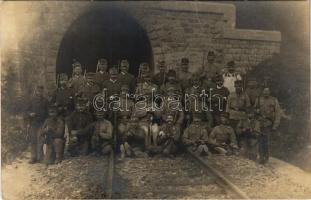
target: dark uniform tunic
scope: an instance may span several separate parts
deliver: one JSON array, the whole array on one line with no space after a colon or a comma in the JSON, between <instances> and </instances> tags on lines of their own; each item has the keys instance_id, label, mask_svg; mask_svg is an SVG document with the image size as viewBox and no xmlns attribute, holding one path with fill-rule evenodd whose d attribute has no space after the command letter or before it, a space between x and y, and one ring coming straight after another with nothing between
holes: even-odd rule
<instances>
[{"instance_id":1,"label":"dark uniform tunic","mask_svg":"<svg viewBox=\"0 0 311 200\"><path fill-rule=\"evenodd\" d=\"M64 117L68 116L73 110L74 108L74 92L72 88L58 88L54 93L52 102L55 102L57 105L60 111L60 114Z\"/></svg>"},{"instance_id":2,"label":"dark uniform tunic","mask_svg":"<svg viewBox=\"0 0 311 200\"><path fill-rule=\"evenodd\" d=\"M72 135L72 131L76 131L77 132L77 136L76 141L74 139L71 144L70 142L69 148L69 152L74 155L78 153L87 154L89 151L90 144L91 138L92 133L88 131L84 131L84 127L85 129L89 124L93 122L93 118L90 112L82 112L74 111L68 118L67 125L68 123L68 128L70 135Z\"/></svg>"},{"instance_id":3,"label":"dark uniform tunic","mask_svg":"<svg viewBox=\"0 0 311 200\"><path fill-rule=\"evenodd\" d=\"M40 134L39 130L44 122L44 121L48 115L48 101L46 98L42 97L34 96L31 100L29 105L27 109L28 114L32 113L36 114L34 116L29 118L30 122L30 132L31 152L31 159L34 161L39 160L43 158L43 139Z\"/></svg>"},{"instance_id":4,"label":"dark uniform tunic","mask_svg":"<svg viewBox=\"0 0 311 200\"><path fill-rule=\"evenodd\" d=\"M211 94L211 104L212 114L214 119L214 123L215 125L219 125L220 123L220 114L226 111L227 101L228 97L230 93L228 89L226 87L222 86L222 87L217 86L213 88L209 94Z\"/></svg>"},{"instance_id":5,"label":"dark uniform tunic","mask_svg":"<svg viewBox=\"0 0 311 200\"><path fill-rule=\"evenodd\" d=\"M101 71L97 72L96 73L94 76L94 82L102 91L102 85L104 81L109 80L109 73L105 72L99 72Z\"/></svg>"},{"instance_id":6,"label":"dark uniform tunic","mask_svg":"<svg viewBox=\"0 0 311 200\"><path fill-rule=\"evenodd\" d=\"M51 162L52 155L55 154L56 161L61 161L63 152L64 144L64 139L65 125L64 121L61 117L57 117L53 118L49 117L45 121L42 127L42 134L44 138L45 136L46 149L45 160L46 164L50 164Z\"/></svg>"},{"instance_id":7,"label":"dark uniform tunic","mask_svg":"<svg viewBox=\"0 0 311 200\"><path fill-rule=\"evenodd\" d=\"M107 89L107 93L108 97L112 96L113 95L119 94L121 90L121 86L122 86L120 81L118 80L114 80L111 79L104 81L102 85L102 88L105 89L105 88Z\"/></svg>"},{"instance_id":8,"label":"dark uniform tunic","mask_svg":"<svg viewBox=\"0 0 311 200\"><path fill-rule=\"evenodd\" d=\"M122 73L118 74L118 79L121 84L121 86L123 85L127 85L129 88L130 93L133 93L135 90L136 83L136 79L132 74L128 73L120 72Z\"/></svg>"},{"instance_id":9,"label":"dark uniform tunic","mask_svg":"<svg viewBox=\"0 0 311 200\"><path fill-rule=\"evenodd\" d=\"M165 83L167 75L167 73L163 72L165 73L158 72L160 73L155 74L152 79L152 82L158 86L159 87Z\"/></svg>"}]
</instances>

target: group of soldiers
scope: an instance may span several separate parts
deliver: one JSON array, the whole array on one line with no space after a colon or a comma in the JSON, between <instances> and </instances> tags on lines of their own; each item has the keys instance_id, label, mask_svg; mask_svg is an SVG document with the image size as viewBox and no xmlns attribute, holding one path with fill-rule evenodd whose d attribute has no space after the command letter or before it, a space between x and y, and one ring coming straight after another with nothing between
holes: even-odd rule
<instances>
[{"instance_id":1,"label":"group of soldiers","mask_svg":"<svg viewBox=\"0 0 311 200\"><path fill-rule=\"evenodd\" d=\"M195 73L190 73L189 58L181 58L180 68L176 70L168 70L165 61L157 62L158 73L152 74L148 63L140 63L138 78L129 73L130 62L126 59L122 59L117 67L108 67L107 59L99 59L96 71L84 73L80 62L74 61L72 75L69 79L68 74L59 74L57 78L57 90L46 99L43 86L37 86L26 113L27 119L29 120L31 141L31 163L43 161L48 164L61 162L65 153L69 156L85 155L90 153L107 154L113 151L119 152L121 158L135 156L134 149L139 148L152 156L161 154L167 156L173 156L185 149L192 151L201 156L212 154L241 154L249 159L256 160L263 164L269 160L269 135L279 127L281 116L281 110L277 98L271 96L268 78L257 80L253 77L243 76L237 72L234 60L229 62L225 68L215 61L215 53L211 50L207 55L207 62L203 69ZM198 98L193 102L185 103L183 94L200 96L203 91L208 91L212 98L205 99ZM100 103L104 105L112 103L112 108L107 110L97 108ZM97 94L102 94L106 97L105 101L95 102ZM208 111L193 104L204 103L209 106ZM163 96L160 100L152 96L154 92ZM157 110L148 109L154 104L161 108ZM137 95L131 98L130 94ZM114 100L119 97L118 103Z\"/></svg>"}]
</instances>

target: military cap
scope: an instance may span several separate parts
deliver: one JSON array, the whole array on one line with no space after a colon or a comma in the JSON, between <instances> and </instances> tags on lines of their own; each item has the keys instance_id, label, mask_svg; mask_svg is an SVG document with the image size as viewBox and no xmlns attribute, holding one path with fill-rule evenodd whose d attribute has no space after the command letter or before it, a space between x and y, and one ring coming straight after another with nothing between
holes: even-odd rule
<instances>
[{"instance_id":1,"label":"military cap","mask_svg":"<svg viewBox=\"0 0 311 200\"><path fill-rule=\"evenodd\" d=\"M87 72L86 74L86 78L93 78L95 75L95 73L91 72Z\"/></svg>"},{"instance_id":2,"label":"military cap","mask_svg":"<svg viewBox=\"0 0 311 200\"><path fill-rule=\"evenodd\" d=\"M118 72L117 68L113 67L109 69L109 74L115 75L119 73Z\"/></svg>"},{"instance_id":3,"label":"military cap","mask_svg":"<svg viewBox=\"0 0 311 200\"><path fill-rule=\"evenodd\" d=\"M64 73L62 73L58 75L58 78L60 82L61 80L64 81L64 80L67 81L68 79L68 75Z\"/></svg>"},{"instance_id":4,"label":"military cap","mask_svg":"<svg viewBox=\"0 0 311 200\"><path fill-rule=\"evenodd\" d=\"M76 101L75 102L76 105L86 105L87 101L87 99L82 97L77 97Z\"/></svg>"},{"instance_id":5,"label":"military cap","mask_svg":"<svg viewBox=\"0 0 311 200\"><path fill-rule=\"evenodd\" d=\"M216 81L214 82L220 81L224 81L223 78L223 76L219 75L217 75L214 80Z\"/></svg>"},{"instance_id":6,"label":"military cap","mask_svg":"<svg viewBox=\"0 0 311 200\"><path fill-rule=\"evenodd\" d=\"M140 64L139 69L143 71L149 71L149 64L145 62L144 62Z\"/></svg>"},{"instance_id":7,"label":"military cap","mask_svg":"<svg viewBox=\"0 0 311 200\"><path fill-rule=\"evenodd\" d=\"M229 113L227 112L223 112L219 115L222 117L229 118Z\"/></svg>"},{"instance_id":8,"label":"military cap","mask_svg":"<svg viewBox=\"0 0 311 200\"><path fill-rule=\"evenodd\" d=\"M215 57L215 55L214 51L209 51L207 55L209 57Z\"/></svg>"},{"instance_id":9,"label":"military cap","mask_svg":"<svg viewBox=\"0 0 311 200\"><path fill-rule=\"evenodd\" d=\"M95 110L95 115L98 116L105 116L106 112L101 110Z\"/></svg>"},{"instance_id":10,"label":"military cap","mask_svg":"<svg viewBox=\"0 0 311 200\"><path fill-rule=\"evenodd\" d=\"M229 61L227 64L228 67L234 67L235 66L235 62L233 61Z\"/></svg>"},{"instance_id":11,"label":"military cap","mask_svg":"<svg viewBox=\"0 0 311 200\"><path fill-rule=\"evenodd\" d=\"M164 60L160 60L158 63L158 64L160 67L164 67L165 65L165 61Z\"/></svg>"},{"instance_id":12,"label":"military cap","mask_svg":"<svg viewBox=\"0 0 311 200\"><path fill-rule=\"evenodd\" d=\"M174 70L169 70L167 74L167 77L176 77L176 71Z\"/></svg>"},{"instance_id":13,"label":"military cap","mask_svg":"<svg viewBox=\"0 0 311 200\"><path fill-rule=\"evenodd\" d=\"M182 65L187 64L189 64L189 59L185 57L181 59L181 63Z\"/></svg>"},{"instance_id":14,"label":"military cap","mask_svg":"<svg viewBox=\"0 0 311 200\"><path fill-rule=\"evenodd\" d=\"M234 82L234 86L238 87L242 87L243 83L242 80L237 80Z\"/></svg>"},{"instance_id":15,"label":"military cap","mask_svg":"<svg viewBox=\"0 0 311 200\"><path fill-rule=\"evenodd\" d=\"M82 68L82 66L78 61L74 61L73 65L72 63L73 68L80 67Z\"/></svg>"},{"instance_id":16,"label":"military cap","mask_svg":"<svg viewBox=\"0 0 311 200\"><path fill-rule=\"evenodd\" d=\"M53 111L57 111L58 107L57 109L57 104L53 103L54 104L50 104L48 108L49 112L50 110Z\"/></svg>"},{"instance_id":17,"label":"military cap","mask_svg":"<svg viewBox=\"0 0 311 200\"><path fill-rule=\"evenodd\" d=\"M129 86L127 85L122 85L121 87L121 91L125 91L123 90L129 91Z\"/></svg>"},{"instance_id":18,"label":"military cap","mask_svg":"<svg viewBox=\"0 0 311 200\"><path fill-rule=\"evenodd\" d=\"M193 112L192 115L193 119L202 119L203 115L202 112Z\"/></svg>"},{"instance_id":19,"label":"military cap","mask_svg":"<svg viewBox=\"0 0 311 200\"><path fill-rule=\"evenodd\" d=\"M105 58L101 58L98 60L98 64L107 64L108 63L106 59Z\"/></svg>"},{"instance_id":20,"label":"military cap","mask_svg":"<svg viewBox=\"0 0 311 200\"><path fill-rule=\"evenodd\" d=\"M166 117L166 121L173 121L174 120L174 116L172 114L168 114Z\"/></svg>"}]
</instances>

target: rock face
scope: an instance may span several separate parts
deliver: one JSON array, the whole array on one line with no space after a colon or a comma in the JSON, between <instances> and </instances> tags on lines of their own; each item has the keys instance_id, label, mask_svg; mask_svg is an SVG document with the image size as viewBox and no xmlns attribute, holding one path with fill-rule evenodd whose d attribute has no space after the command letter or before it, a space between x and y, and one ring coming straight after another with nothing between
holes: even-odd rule
<instances>
[{"instance_id":1,"label":"rock face","mask_svg":"<svg viewBox=\"0 0 311 200\"><path fill-rule=\"evenodd\" d=\"M43 84L49 89L55 88L56 71L55 67L57 62L58 54L64 36L75 21L96 10L115 9L136 21L143 29L149 40L152 54L150 61L152 65L163 58L170 68L178 68L181 57L186 56L190 58L191 71L197 71L206 62L204 58L209 50L216 51L217 61L224 66L226 62L233 59L242 72L249 69L254 65L268 58L273 54L279 52L280 48L281 34L277 31L244 30L235 28L235 9L234 5L205 2L83 2L5 2L3 7L2 18L11 25L6 29L1 31L4 43L3 59L3 66L8 66L12 60L18 60L15 65L21 76L22 87L39 83ZM32 74L36 74L40 77L34 78Z\"/></svg>"}]
</instances>

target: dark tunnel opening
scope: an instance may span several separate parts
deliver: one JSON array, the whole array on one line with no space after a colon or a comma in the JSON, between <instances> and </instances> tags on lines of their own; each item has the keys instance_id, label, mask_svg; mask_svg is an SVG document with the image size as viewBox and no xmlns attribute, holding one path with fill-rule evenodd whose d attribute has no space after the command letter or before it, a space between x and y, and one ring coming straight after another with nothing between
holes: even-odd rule
<instances>
[{"instance_id":1,"label":"dark tunnel opening","mask_svg":"<svg viewBox=\"0 0 311 200\"><path fill-rule=\"evenodd\" d=\"M96 72L97 59L102 58L107 58L109 67L118 65L120 59L127 58L130 63L130 67L129 71L137 77L138 71L138 67L141 62L147 62L152 66L152 55L150 43L145 30L137 23L135 19L129 16L125 13L119 10L111 8L111 9L94 10L78 18L70 27L66 33L60 45L56 66L56 73L66 73L71 77L72 69L72 63L75 58L78 61L82 64L84 70L88 72Z\"/></svg>"}]
</instances>

